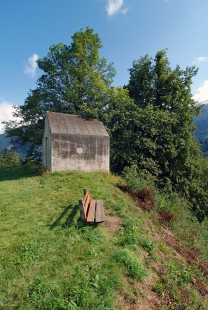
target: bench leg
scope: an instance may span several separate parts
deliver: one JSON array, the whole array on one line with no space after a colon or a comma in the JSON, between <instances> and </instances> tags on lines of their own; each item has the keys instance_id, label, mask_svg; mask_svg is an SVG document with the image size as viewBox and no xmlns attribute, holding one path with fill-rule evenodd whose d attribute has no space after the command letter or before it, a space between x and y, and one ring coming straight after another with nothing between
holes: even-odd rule
<instances>
[{"instance_id":1,"label":"bench leg","mask_svg":"<svg viewBox=\"0 0 208 310\"><path fill-rule=\"evenodd\" d=\"M86 220L84 213L84 208L82 203L83 199L81 197L79 200L79 204L80 218L82 222L85 222Z\"/></svg>"}]
</instances>

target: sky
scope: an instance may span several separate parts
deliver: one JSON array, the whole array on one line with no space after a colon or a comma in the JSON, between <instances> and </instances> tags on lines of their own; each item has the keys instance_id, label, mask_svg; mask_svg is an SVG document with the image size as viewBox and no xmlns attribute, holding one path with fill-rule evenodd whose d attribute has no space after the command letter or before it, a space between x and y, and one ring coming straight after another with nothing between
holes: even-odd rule
<instances>
[{"instance_id":1,"label":"sky","mask_svg":"<svg viewBox=\"0 0 208 310\"><path fill-rule=\"evenodd\" d=\"M122 86L129 82L129 70L134 60L138 60L142 56L148 54L154 58L157 51L167 48L167 55L173 70L178 64L182 69L195 65L199 70L197 76L193 78L192 91L193 98L199 102L208 101L208 0L0 0L0 127L0 134L4 132L1 122L13 119L13 105L23 105L29 91L36 88L36 82L43 72L38 67L36 61L46 56L50 46L58 43L71 44L71 38L76 31L89 27L94 29L94 33L98 34L103 44L99 54L106 58L108 63L114 63L117 73L113 85Z\"/></svg>"}]
</instances>

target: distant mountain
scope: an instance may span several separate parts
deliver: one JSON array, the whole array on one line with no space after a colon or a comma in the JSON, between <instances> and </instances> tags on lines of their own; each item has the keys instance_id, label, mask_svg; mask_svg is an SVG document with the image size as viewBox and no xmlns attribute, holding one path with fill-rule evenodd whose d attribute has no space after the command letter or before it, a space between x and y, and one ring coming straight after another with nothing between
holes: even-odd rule
<instances>
[{"instance_id":1,"label":"distant mountain","mask_svg":"<svg viewBox=\"0 0 208 310\"><path fill-rule=\"evenodd\" d=\"M197 127L196 131L195 132L195 136L200 143L201 149L203 153L207 156L208 154L208 104L205 104L203 110L203 111L198 118L194 118L194 121Z\"/></svg>"},{"instance_id":2,"label":"distant mountain","mask_svg":"<svg viewBox=\"0 0 208 310\"><path fill-rule=\"evenodd\" d=\"M203 139L206 136L208 136L208 104L207 104L205 105L204 106L203 111L198 118L194 118L194 121L197 127L197 129L195 133L196 138L199 140Z\"/></svg>"},{"instance_id":3,"label":"distant mountain","mask_svg":"<svg viewBox=\"0 0 208 310\"><path fill-rule=\"evenodd\" d=\"M6 134L0 134L0 153L2 153L4 151L5 147L10 147L11 145L10 139L8 138L6 138Z\"/></svg>"},{"instance_id":4,"label":"distant mountain","mask_svg":"<svg viewBox=\"0 0 208 310\"><path fill-rule=\"evenodd\" d=\"M18 144L12 144L10 138L8 138L7 139L6 134L0 134L0 155L4 150L6 146L10 152L10 150L11 150L13 146L17 149L18 153L21 157L24 157L24 153L25 154L27 153L27 149L25 148L21 148L21 150Z\"/></svg>"}]
</instances>

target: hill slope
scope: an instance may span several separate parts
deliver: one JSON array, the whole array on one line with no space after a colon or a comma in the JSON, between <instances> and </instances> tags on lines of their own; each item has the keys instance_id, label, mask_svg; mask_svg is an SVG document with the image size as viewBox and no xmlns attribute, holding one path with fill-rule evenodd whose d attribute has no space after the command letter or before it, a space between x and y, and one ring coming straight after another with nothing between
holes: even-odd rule
<instances>
[{"instance_id":1,"label":"hill slope","mask_svg":"<svg viewBox=\"0 0 208 310\"><path fill-rule=\"evenodd\" d=\"M181 205L177 207L177 214L171 222L155 209L149 212L138 207L139 200L119 190L123 180L110 174L68 172L40 175L35 167L24 166L14 168L0 167L0 192L1 198L0 205L1 219L0 232L1 236L0 247L1 264L0 269L0 309L114 309L198 309L207 309L208 303L204 296L208 291L205 277L207 273L207 254L206 235L207 223L199 224ZM93 198L104 200L105 208L105 223L98 226L86 226L79 221L78 198L82 197L82 188L88 188ZM163 198L160 197L160 206Z\"/></svg>"}]
</instances>

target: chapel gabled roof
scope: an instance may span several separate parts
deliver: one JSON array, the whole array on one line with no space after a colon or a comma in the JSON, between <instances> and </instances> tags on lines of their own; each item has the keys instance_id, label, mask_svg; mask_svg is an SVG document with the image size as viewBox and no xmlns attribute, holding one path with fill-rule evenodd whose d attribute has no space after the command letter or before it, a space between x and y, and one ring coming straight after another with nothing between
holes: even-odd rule
<instances>
[{"instance_id":1,"label":"chapel gabled roof","mask_svg":"<svg viewBox=\"0 0 208 310\"><path fill-rule=\"evenodd\" d=\"M78 115L66 114L62 113L50 112L48 110L47 115L51 131L51 133L68 134L72 135L75 134L94 136L108 136L108 134L104 126L101 122L96 119L87 119Z\"/></svg>"}]
</instances>

